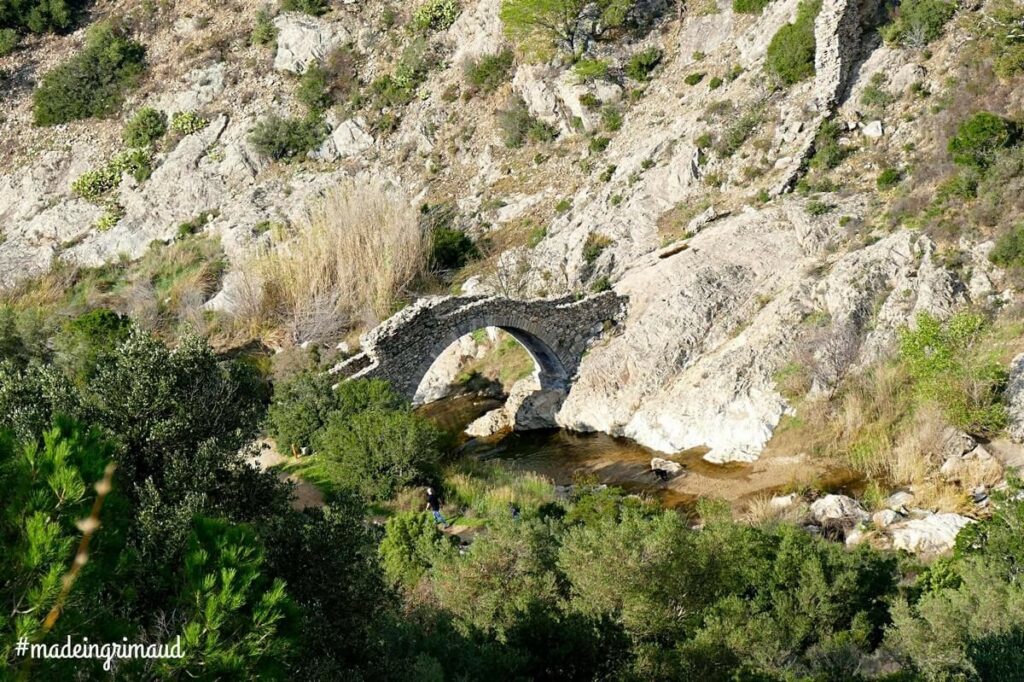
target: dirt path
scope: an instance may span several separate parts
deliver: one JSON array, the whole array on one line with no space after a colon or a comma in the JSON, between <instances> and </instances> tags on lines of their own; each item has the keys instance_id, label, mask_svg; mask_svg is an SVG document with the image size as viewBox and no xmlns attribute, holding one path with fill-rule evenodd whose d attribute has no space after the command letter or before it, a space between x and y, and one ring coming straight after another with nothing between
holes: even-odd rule
<instances>
[{"instance_id":1,"label":"dirt path","mask_svg":"<svg viewBox=\"0 0 1024 682\"><path fill-rule=\"evenodd\" d=\"M323 507L325 503L323 493L314 485L293 474L278 470L279 479L294 483L294 496L291 504L294 509L301 510L310 507ZM295 463L297 458L284 456L278 452L273 441L262 439L256 442L260 449L258 455L251 460L262 470L266 470L279 467L284 464Z\"/></svg>"}]
</instances>

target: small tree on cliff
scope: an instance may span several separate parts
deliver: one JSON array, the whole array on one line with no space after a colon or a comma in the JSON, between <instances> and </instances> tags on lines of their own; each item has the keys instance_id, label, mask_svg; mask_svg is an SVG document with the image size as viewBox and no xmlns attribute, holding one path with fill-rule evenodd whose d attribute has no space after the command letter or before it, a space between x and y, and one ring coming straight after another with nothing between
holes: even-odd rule
<instances>
[{"instance_id":1,"label":"small tree on cliff","mask_svg":"<svg viewBox=\"0 0 1024 682\"><path fill-rule=\"evenodd\" d=\"M520 0L503 0L500 13L506 35L522 49L537 56L547 56L553 51L564 50L575 58L581 55L585 49L587 41L599 31L623 25L635 0Z\"/></svg>"}]
</instances>

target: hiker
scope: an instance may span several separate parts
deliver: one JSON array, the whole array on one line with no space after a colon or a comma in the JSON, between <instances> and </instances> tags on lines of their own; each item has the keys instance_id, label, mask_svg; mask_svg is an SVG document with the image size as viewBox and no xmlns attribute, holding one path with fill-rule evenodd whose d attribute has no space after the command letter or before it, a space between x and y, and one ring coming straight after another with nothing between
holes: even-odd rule
<instances>
[{"instance_id":1,"label":"hiker","mask_svg":"<svg viewBox=\"0 0 1024 682\"><path fill-rule=\"evenodd\" d=\"M440 523L446 528L448 527L448 523L440 511L440 500L432 487L428 487L426 490L427 498L427 509L432 513L436 523Z\"/></svg>"},{"instance_id":2,"label":"hiker","mask_svg":"<svg viewBox=\"0 0 1024 682\"><path fill-rule=\"evenodd\" d=\"M514 502L509 504L509 509L511 517L514 521L518 521L520 518L520 509L518 505Z\"/></svg>"}]
</instances>

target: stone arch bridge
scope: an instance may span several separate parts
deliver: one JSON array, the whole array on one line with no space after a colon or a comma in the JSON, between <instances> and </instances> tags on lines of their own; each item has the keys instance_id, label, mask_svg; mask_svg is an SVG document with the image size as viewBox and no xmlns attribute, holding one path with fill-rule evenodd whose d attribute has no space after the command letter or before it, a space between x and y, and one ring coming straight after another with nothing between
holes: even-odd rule
<instances>
[{"instance_id":1,"label":"stone arch bridge","mask_svg":"<svg viewBox=\"0 0 1024 682\"><path fill-rule=\"evenodd\" d=\"M420 300L399 312L361 337L361 351L335 367L332 371L346 378L380 378L389 381L398 392L412 400L423 378L436 358L459 338L483 327L498 327L513 336L531 355L537 367L540 387L544 389L566 389L575 375L584 352L592 341L620 320L625 310L626 298L609 291L580 299L570 297L524 301L492 296L431 297Z\"/></svg>"}]
</instances>

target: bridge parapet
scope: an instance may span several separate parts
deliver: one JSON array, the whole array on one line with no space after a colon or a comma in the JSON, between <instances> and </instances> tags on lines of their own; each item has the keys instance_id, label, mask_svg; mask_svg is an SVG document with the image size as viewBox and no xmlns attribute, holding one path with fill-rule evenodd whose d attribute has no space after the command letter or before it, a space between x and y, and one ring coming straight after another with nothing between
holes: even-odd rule
<instances>
[{"instance_id":1,"label":"bridge parapet","mask_svg":"<svg viewBox=\"0 0 1024 682\"><path fill-rule=\"evenodd\" d=\"M566 387L575 375L584 352L591 342L620 320L625 311L626 299L610 291L580 299L569 297L524 301L492 296L432 297L421 299L361 336L361 352L331 370L347 378L380 378L388 380L401 393L412 400L424 375L441 352L460 337L481 328L492 326L505 330L524 346L538 366L541 387Z\"/></svg>"}]
</instances>

